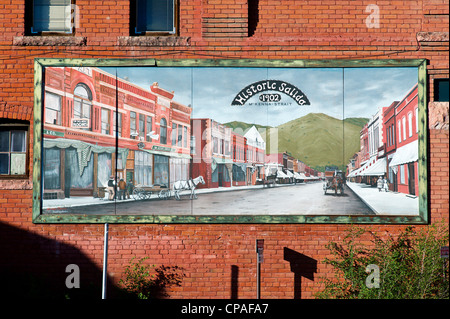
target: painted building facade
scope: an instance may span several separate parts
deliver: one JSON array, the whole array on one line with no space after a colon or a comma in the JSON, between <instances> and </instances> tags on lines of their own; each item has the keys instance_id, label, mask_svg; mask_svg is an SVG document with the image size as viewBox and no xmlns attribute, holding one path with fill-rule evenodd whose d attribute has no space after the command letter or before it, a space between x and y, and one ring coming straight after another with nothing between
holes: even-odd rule
<instances>
[{"instance_id":1,"label":"painted building facade","mask_svg":"<svg viewBox=\"0 0 450 319\"><path fill-rule=\"evenodd\" d=\"M231 183L233 166L232 140L232 130L224 125L217 122L211 119L191 119L193 140L195 140L195 146L192 150L192 177L195 178L202 175L206 183L197 187L202 188L230 187Z\"/></svg>"},{"instance_id":2,"label":"painted building facade","mask_svg":"<svg viewBox=\"0 0 450 319\"><path fill-rule=\"evenodd\" d=\"M418 90L417 84L410 89L401 101L395 101L388 107L382 107L361 131L361 151L356 154L356 158L351 159L356 165L352 164L347 177L359 183L363 182L370 185L376 185L376 181L380 176L387 179L389 183L389 190L416 196L418 192Z\"/></svg>"},{"instance_id":3,"label":"painted building facade","mask_svg":"<svg viewBox=\"0 0 450 319\"><path fill-rule=\"evenodd\" d=\"M105 188L111 175L142 186L161 185L168 187L176 180L188 178L190 157L190 108L173 101L173 93L160 88L156 82L146 90L97 68L65 68L47 68L46 75L44 121L44 197L47 193L49 198L63 198L73 196L99 196L100 190ZM118 151L114 151L117 143Z\"/></svg>"},{"instance_id":4,"label":"painted building facade","mask_svg":"<svg viewBox=\"0 0 450 319\"><path fill-rule=\"evenodd\" d=\"M395 153L389 163L389 167L396 176L396 180L397 190L402 193L413 195L418 195L418 87L416 84L395 107L396 133L396 148Z\"/></svg>"}]
</instances>

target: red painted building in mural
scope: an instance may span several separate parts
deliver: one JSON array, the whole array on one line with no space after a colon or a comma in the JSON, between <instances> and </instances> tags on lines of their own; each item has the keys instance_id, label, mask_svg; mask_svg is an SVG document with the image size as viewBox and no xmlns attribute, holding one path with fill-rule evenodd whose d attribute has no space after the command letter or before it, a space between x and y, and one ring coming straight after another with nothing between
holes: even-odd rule
<instances>
[{"instance_id":1,"label":"red painted building in mural","mask_svg":"<svg viewBox=\"0 0 450 319\"><path fill-rule=\"evenodd\" d=\"M245 147L247 170L246 172L247 176L247 185L254 185L261 182L265 177L265 167L264 167L266 143L260 134L255 126L253 126L246 131L244 135L246 143L246 149Z\"/></svg>"},{"instance_id":2,"label":"red painted building in mural","mask_svg":"<svg viewBox=\"0 0 450 319\"><path fill-rule=\"evenodd\" d=\"M396 151L397 142L396 141L396 125L395 108L399 101L395 101L385 110L384 115L384 136L386 137L385 144L385 152L387 160L387 177L389 181L389 191L397 191L397 176L389 166L389 163Z\"/></svg>"},{"instance_id":3,"label":"red painted building in mural","mask_svg":"<svg viewBox=\"0 0 450 319\"><path fill-rule=\"evenodd\" d=\"M211 188L237 186L254 185L262 181L265 177L264 159L265 147L265 142L255 127L250 128L243 136L235 132L230 128L209 118L207 119L191 119L193 145L191 149L192 162L191 167L192 177L203 176L205 183L204 185L198 185L198 188Z\"/></svg>"},{"instance_id":4,"label":"red painted building in mural","mask_svg":"<svg viewBox=\"0 0 450 319\"><path fill-rule=\"evenodd\" d=\"M231 185L233 158L232 149L232 130L224 125L217 122L209 118L205 119L191 119L192 135L192 139L196 141L191 150L192 161L191 168L192 177L195 178L202 175L206 183L203 185L199 184L197 188L207 188L230 187Z\"/></svg>"},{"instance_id":5,"label":"red painted building in mural","mask_svg":"<svg viewBox=\"0 0 450 319\"><path fill-rule=\"evenodd\" d=\"M417 83L395 107L395 120L396 127L394 131L396 132L396 149L389 163L389 167L396 176L396 183L398 192L414 195L418 195L418 87Z\"/></svg>"},{"instance_id":6,"label":"red painted building in mural","mask_svg":"<svg viewBox=\"0 0 450 319\"><path fill-rule=\"evenodd\" d=\"M146 90L97 68L65 68L47 68L45 77L44 146L44 196L51 198L62 198L72 196L99 196L99 190L105 187L110 176L114 175L134 184L147 186L156 184L168 186L176 180L189 178L190 122L191 108L172 101L175 93L164 90L154 83ZM117 142L118 152L114 151Z\"/></svg>"},{"instance_id":7,"label":"red painted building in mural","mask_svg":"<svg viewBox=\"0 0 450 319\"><path fill-rule=\"evenodd\" d=\"M232 152L233 156L232 157L233 161L232 174L232 186L246 186L246 172L247 166L246 161L247 157L246 146L246 139L245 137L234 132L232 132Z\"/></svg>"},{"instance_id":8,"label":"red painted building in mural","mask_svg":"<svg viewBox=\"0 0 450 319\"><path fill-rule=\"evenodd\" d=\"M360 132L361 151L357 153L355 161L354 170L348 174L348 178L352 178L359 183L364 182L372 185L376 185L376 180L379 176L386 177L389 183L389 190L412 195L418 195L418 87L417 83L413 88L412 87L401 101L393 101L389 107L380 108L379 116L381 121L378 125L382 127L382 133L380 139L382 143L377 147L371 144L370 137L368 138L368 131L366 124ZM370 157L369 147L372 149L372 157Z\"/></svg>"}]
</instances>

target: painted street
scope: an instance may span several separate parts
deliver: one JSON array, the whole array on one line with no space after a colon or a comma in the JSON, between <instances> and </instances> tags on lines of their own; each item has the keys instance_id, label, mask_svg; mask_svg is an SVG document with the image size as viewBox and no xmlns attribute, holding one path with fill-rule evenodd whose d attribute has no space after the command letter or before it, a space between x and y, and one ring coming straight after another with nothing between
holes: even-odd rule
<instances>
[{"instance_id":1,"label":"painted street","mask_svg":"<svg viewBox=\"0 0 450 319\"><path fill-rule=\"evenodd\" d=\"M188 192L181 194L181 200L170 199L164 200L153 198L149 200L132 200L109 202L103 201L102 205L84 203L82 207L75 204L55 206L48 210L44 209L44 213L94 214L139 215L287 215L363 215L374 214L374 212L350 190L346 187L343 195L329 192L325 195L322 186L322 182L281 186L270 188L264 188L260 185L249 187L237 187L222 189L203 189L197 190L198 199L190 200Z\"/></svg>"}]
</instances>

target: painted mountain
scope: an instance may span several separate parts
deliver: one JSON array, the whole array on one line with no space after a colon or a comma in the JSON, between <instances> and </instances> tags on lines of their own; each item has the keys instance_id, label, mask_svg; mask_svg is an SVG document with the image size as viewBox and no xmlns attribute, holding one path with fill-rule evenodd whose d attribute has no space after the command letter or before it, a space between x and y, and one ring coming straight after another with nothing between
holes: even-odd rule
<instances>
[{"instance_id":1,"label":"painted mountain","mask_svg":"<svg viewBox=\"0 0 450 319\"><path fill-rule=\"evenodd\" d=\"M364 118L348 118L342 121L322 113L311 113L303 117L285 123L275 128L259 125L255 125L266 140L266 153L282 152L287 151L294 157L304 162L309 166L318 170L322 170L326 166L337 166L342 169L348 164L349 160L354 154L360 150L360 131L368 119ZM236 132L241 134L250 128L253 124L236 121L224 124L230 127ZM278 147L272 145L273 141L278 141ZM266 134L263 133L266 128Z\"/></svg>"}]
</instances>

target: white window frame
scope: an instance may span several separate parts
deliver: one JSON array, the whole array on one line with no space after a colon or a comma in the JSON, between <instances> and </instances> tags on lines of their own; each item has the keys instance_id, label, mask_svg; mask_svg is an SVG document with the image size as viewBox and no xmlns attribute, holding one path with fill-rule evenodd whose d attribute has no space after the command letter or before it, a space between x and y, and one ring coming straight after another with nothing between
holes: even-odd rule
<instances>
[{"instance_id":1,"label":"white window frame","mask_svg":"<svg viewBox=\"0 0 450 319\"><path fill-rule=\"evenodd\" d=\"M412 137L413 131L413 123L412 119L413 115L412 112L409 112L408 115L408 129L409 137Z\"/></svg>"},{"instance_id":2,"label":"white window frame","mask_svg":"<svg viewBox=\"0 0 450 319\"><path fill-rule=\"evenodd\" d=\"M24 124L8 124L0 124L0 126L4 131L8 132L9 144L8 150L1 151L0 154L8 154L8 174L1 174L0 179L17 178L27 178L29 172L28 168L29 136L29 126ZM12 134L17 131L24 132L25 138L22 150L13 150ZM23 158L17 162L24 167L20 167L24 172L19 173L14 170L19 168L17 167L13 167L13 163L14 161L13 156L17 161L19 158Z\"/></svg>"},{"instance_id":3,"label":"white window frame","mask_svg":"<svg viewBox=\"0 0 450 319\"><path fill-rule=\"evenodd\" d=\"M46 91L45 94L45 123L56 125L61 125L61 119L62 121L61 112L62 97L59 95ZM50 122L48 116L47 117L48 112L55 113L56 113L56 123L52 122Z\"/></svg>"},{"instance_id":4,"label":"white window frame","mask_svg":"<svg viewBox=\"0 0 450 319\"><path fill-rule=\"evenodd\" d=\"M111 114L110 110L105 108L101 108L101 133L103 134L110 135L111 133L111 120L110 118ZM106 115L106 119L105 117L104 115Z\"/></svg>"},{"instance_id":5,"label":"white window frame","mask_svg":"<svg viewBox=\"0 0 450 319\"><path fill-rule=\"evenodd\" d=\"M402 118L402 124L403 128L402 126L403 136L403 140L406 140L406 118L404 115Z\"/></svg>"},{"instance_id":6,"label":"white window frame","mask_svg":"<svg viewBox=\"0 0 450 319\"><path fill-rule=\"evenodd\" d=\"M418 108L415 108L415 119L416 129L416 133L418 133L419 122L418 119Z\"/></svg>"}]
</instances>

